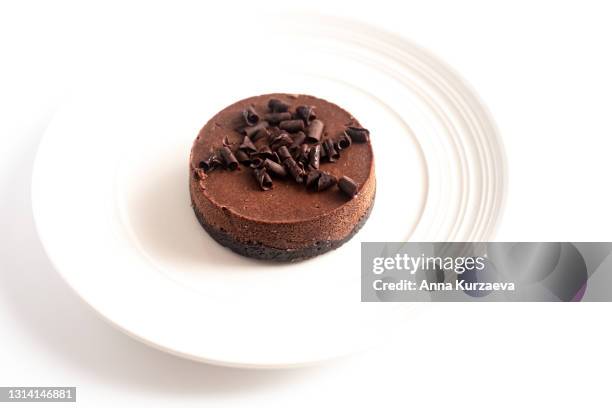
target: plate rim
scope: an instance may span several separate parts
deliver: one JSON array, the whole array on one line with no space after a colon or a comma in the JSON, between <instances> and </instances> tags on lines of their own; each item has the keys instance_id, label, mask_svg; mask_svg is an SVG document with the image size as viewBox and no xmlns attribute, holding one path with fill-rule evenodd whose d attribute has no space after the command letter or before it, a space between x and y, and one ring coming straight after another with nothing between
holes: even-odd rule
<instances>
[{"instance_id":1,"label":"plate rim","mask_svg":"<svg viewBox=\"0 0 612 408\"><path fill-rule=\"evenodd\" d=\"M239 361L221 360L183 352L178 350L166 347L142 336L115 322L93 306L73 284L59 267L54 253L49 250L48 243L40 223L40 211L39 207L42 203L38 193L37 183L40 183L40 160L45 144L49 143L48 130L54 123L61 109L58 109L49 123L39 142L33 163L30 184L30 190L31 206L35 228L44 251L53 267L76 295L84 303L106 322L133 338L153 348L182 358L205 363L236 368L276 369L308 366L334 359L341 356L331 357L301 362L276 364L252 363ZM507 179L508 175L506 151L496 123L493 118L487 106L482 100L480 96L466 80L443 60L432 53L400 35L386 31L371 25L367 25L372 29L396 37L396 39L413 47L423 54L431 59L450 74L452 79L465 89L463 93L469 95L481 111L480 113L493 131L491 136L495 139L501 159L500 167L502 180L501 185L501 192L498 196L501 200L498 205L497 216L490 231L490 235L494 235L502 220L506 204L508 183ZM345 20L354 23L351 19L343 19ZM352 350L346 354L353 354Z\"/></svg>"}]
</instances>

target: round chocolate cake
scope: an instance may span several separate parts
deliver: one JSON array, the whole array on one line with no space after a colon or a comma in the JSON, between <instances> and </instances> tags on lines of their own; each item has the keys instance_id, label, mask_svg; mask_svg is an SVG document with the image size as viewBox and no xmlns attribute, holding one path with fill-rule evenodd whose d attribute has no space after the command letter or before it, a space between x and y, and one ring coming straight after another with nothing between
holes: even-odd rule
<instances>
[{"instance_id":1,"label":"round chocolate cake","mask_svg":"<svg viewBox=\"0 0 612 408\"><path fill-rule=\"evenodd\" d=\"M376 184L370 134L353 116L333 103L308 95L271 94L253 97L234 103L215 115L202 129L193 144L190 160L190 190L193 209L201 225L216 241L238 253L249 257L279 261L294 261L312 257L338 247L351 238L367 220L374 202Z\"/></svg>"}]
</instances>

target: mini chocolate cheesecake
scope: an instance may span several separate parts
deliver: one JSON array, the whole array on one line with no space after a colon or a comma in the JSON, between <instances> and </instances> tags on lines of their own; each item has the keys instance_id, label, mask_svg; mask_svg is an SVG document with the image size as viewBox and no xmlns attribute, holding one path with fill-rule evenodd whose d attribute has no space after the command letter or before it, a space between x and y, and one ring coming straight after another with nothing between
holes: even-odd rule
<instances>
[{"instance_id":1,"label":"mini chocolate cheesecake","mask_svg":"<svg viewBox=\"0 0 612 408\"><path fill-rule=\"evenodd\" d=\"M369 132L350 114L333 103L309 95L269 94L244 99L229 106L218 113L202 128L193 145L190 158L190 191L193 209L200 224L217 242L244 256L277 261L294 261L309 258L339 247L353 236L365 223L373 206L376 187L373 156Z\"/></svg>"}]
</instances>

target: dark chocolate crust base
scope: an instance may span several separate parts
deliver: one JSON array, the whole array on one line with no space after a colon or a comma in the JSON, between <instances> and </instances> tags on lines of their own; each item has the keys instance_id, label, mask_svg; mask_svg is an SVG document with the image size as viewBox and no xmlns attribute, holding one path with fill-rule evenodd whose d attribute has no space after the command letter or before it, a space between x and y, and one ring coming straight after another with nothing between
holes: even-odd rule
<instances>
[{"instance_id":1,"label":"dark chocolate crust base","mask_svg":"<svg viewBox=\"0 0 612 408\"><path fill-rule=\"evenodd\" d=\"M325 241L320 241L315 245L298 249L279 249L259 244L255 242L245 243L237 241L227 233L219 230L206 222L196 206L192 204L193 209L199 222L212 238L220 244L241 255L246 257L277 262L296 262L308 259L338 248L348 241L358 232L368 219L374 205L375 199L375 195L367 211L359 220L351 232L343 240Z\"/></svg>"}]
</instances>

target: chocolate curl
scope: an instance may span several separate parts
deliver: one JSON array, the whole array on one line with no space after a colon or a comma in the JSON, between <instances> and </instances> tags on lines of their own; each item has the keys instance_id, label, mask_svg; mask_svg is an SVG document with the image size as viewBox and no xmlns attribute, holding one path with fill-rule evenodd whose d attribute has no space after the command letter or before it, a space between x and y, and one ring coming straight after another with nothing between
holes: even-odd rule
<instances>
[{"instance_id":1,"label":"chocolate curl","mask_svg":"<svg viewBox=\"0 0 612 408\"><path fill-rule=\"evenodd\" d=\"M271 160L274 162L279 163L277 164L282 164L282 162L277 152L273 152Z\"/></svg>"},{"instance_id":2,"label":"chocolate curl","mask_svg":"<svg viewBox=\"0 0 612 408\"><path fill-rule=\"evenodd\" d=\"M253 140L255 140L259 137L255 138L253 136L261 130L265 129L269 126L268 122L264 121L259 121L258 123L252 126L247 126L242 129L242 133L249 137Z\"/></svg>"},{"instance_id":3,"label":"chocolate curl","mask_svg":"<svg viewBox=\"0 0 612 408\"><path fill-rule=\"evenodd\" d=\"M259 116L255 110L253 106L250 106L244 110L243 111L243 118L247 126L252 126L256 124L259 120Z\"/></svg>"},{"instance_id":4,"label":"chocolate curl","mask_svg":"<svg viewBox=\"0 0 612 408\"><path fill-rule=\"evenodd\" d=\"M235 154L236 159L241 163L248 166L252 163L252 159L251 158L245 151L241 150L237 150Z\"/></svg>"},{"instance_id":5,"label":"chocolate curl","mask_svg":"<svg viewBox=\"0 0 612 408\"><path fill-rule=\"evenodd\" d=\"M348 136L350 136L351 140L358 143L365 143L369 141L369 134L370 134L369 130L362 128L352 127L348 127L345 131Z\"/></svg>"},{"instance_id":6,"label":"chocolate curl","mask_svg":"<svg viewBox=\"0 0 612 408\"><path fill-rule=\"evenodd\" d=\"M261 139L268 140L270 136L270 132L269 129L261 129L251 137L252 142L256 143L255 142Z\"/></svg>"},{"instance_id":7,"label":"chocolate curl","mask_svg":"<svg viewBox=\"0 0 612 408\"><path fill-rule=\"evenodd\" d=\"M308 163L309 159L309 152L312 147L306 144L302 144L299 148L296 155L296 160L302 163Z\"/></svg>"},{"instance_id":8,"label":"chocolate curl","mask_svg":"<svg viewBox=\"0 0 612 408\"><path fill-rule=\"evenodd\" d=\"M220 154L224 161L227 168L232 171L237 169L238 167L238 161L230 149L226 146L225 146L220 149Z\"/></svg>"},{"instance_id":9,"label":"chocolate curl","mask_svg":"<svg viewBox=\"0 0 612 408\"><path fill-rule=\"evenodd\" d=\"M224 163L223 158L219 156L220 155L216 153L214 154L213 154L210 160L211 160L211 164L215 167L222 167Z\"/></svg>"},{"instance_id":10,"label":"chocolate curl","mask_svg":"<svg viewBox=\"0 0 612 408\"><path fill-rule=\"evenodd\" d=\"M296 116L304 121L306 125L309 125L311 120L312 120L316 119L316 115L314 111L314 107L312 106L300 106L296 108Z\"/></svg>"},{"instance_id":11,"label":"chocolate curl","mask_svg":"<svg viewBox=\"0 0 612 408\"><path fill-rule=\"evenodd\" d=\"M287 112L272 112L274 113L269 113L264 116L264 119L270 123L274 124L278 124L282 121L290 120L292 118L291 113Z\"/></svg>"},{"instance_id":12,"label":"chocolate curl","mask_svg":"<svg viewBox=\"0 0 612 408\"><path fill-rule=\"evenodd\" d=\"M304 132L300 131L301 132L298 132L292 136L292 143L288 149L292 150L296 149L304 143L306 136Z\"/></svg>"},{"instance_id":13,"label":"chocolate curl","mask_svg":"<svg viewBox=\"0 0 612 408\"><path fill-rule=\"evenodd\" d=\"M211 163L210 158L207 159L199 162L199 168L206 172L210 171L214 168Z\"/></svg>"},{"instance_id":14,"label":"chocolate curl","mask_svg":"<svg viewBox=\"0 0 612 408\"><path fill-rule=\"evenodd\" d=\"M294 120L287 120L280 122L279 127L284 130L291 133L295 133L299 131L303 131L304 129L304 123L301 119L298 119Z\"/></svg>"},{"instance_id":15,"label":"chocolate curl","mask_svg":"<svg viewBox=\"0 0 612 408\"><path fill-rule=\"evenodd\" d=\"M298 166L301 170L302 174L302 176L305 176L306 174L306 167L303 163L299 162L296 162Z\"/></svg>"},{"instance_id":16,"label":"chocolate curl","mask_svg":"<svg viewBox=\"0 0 612 408\"><path fill-rule=\"evenodd\" d=\"M269 159L273 158L273 153L271 149L268 145L264 145L263 144L257 153L257 156L263 159L269 158Z\"/></svg>"},{"instance_id":17,"label":"chocolate curl","mask_svg":"<svg viewBox=\"0 0 612 408\"><path fill-rule=\"evenodd\" d=\"M315 169L319 169L320 163L320 156L321 146L317 144L317 145L312 146L309 151L309 165L310 167Z\"/></svg>"},{"instance_id":18,"label":"chocolate curl","mask_svg":"<svg viewBox=\"0 0 612 408\"><path fill-rule=\"evenodd\" d=\"M199 162L199 167L205 171L206 172L214 170L214 169L222 166L223 162L219 156L211 150L208 158L204 160Z\"/></svg>"},{"instance_id":19,"label":"chocolate curl","mask_svg":"<svg viewBox=\"0 0 612 408\"><path fill-rule=\"evenodd\" d=\"M269 108L271 112L284 112L288 111L290 105L278 99L269 99L268 105L268 109Z\"/></svg>"},{"instance_id":20,"label":"chocolate curl","mask_svg":"<svg viewBox=\"0 0 612 408\"><path fill-rule=\"evenodd\" d=\"M242 144L239 146L239 150L241 150L247 152L255 152L258 150L257 149L249 137L250 136L244 136Z\"/></svg>"},{"instance_id":21,"label":"chocolate curl","mask_svg":"<svg viewBox=\"0 0 612 408\"><path fill-rule=\"evenodd\" d=\"M269 140L283 133L287 133L279 128L278 125L276 126L272 126L268 129L270 136Z\"/></svg>"},{"instance_id":22,"label":"chocolate curl","mask_svg":"<svg viewBox=\"0 0 612 408\"><path fill-rule=\"evenodd\" d=\"M289 151L286 146L281 146L278 150L277 152L281 162L283 162L288 159L292 157Z\"/></svg>"},{"instance_id":23,"label":"chocolate curl","mask_svg":"<svg viewBox=\"0 0 612 408\"><path fill-rule=\"evenodd\" d=\"M268 174L267 173L265 168L255 168L254 171L254 175L258 183L260 188L265 191L269 190L271 189L273 185L272 180Z\"/></svg>"},{"instance_id":24,"label":"chocolate curl","mask_svg":"<svg viewBox=\"0 0 612 408\"><path fill-rule=\"evenodd\" d=\"M272 174L279 177L284 177L288 174L287 173L284 167L281 165L269 159L266 159L263 164L264 167Z\"/></svg>"},{"instance_id":25,"label":"chocolate curl","mask_svg":"<svg viewBox=\"0 0 612 408\"><path fill-rule=\"evenodd\" d=\"M323 145L321 145L321 159L327 158L327 153Z\"/></svg>"},{"instance_id":26,"label":"chocolate curl","mask_svg":"<svg viewBox=\"0 0 612 408\"><path fill-rule=\"evenodd\" d=\"M307 142L311 142L315 143L320 141L323 131L324 127L324 123L318 119L314 119L310 124L307 131Z\"/></svg>"},{"instance_id":27,"label":"chocolate curl","mask_svg":"<svg viewBox=\"0 0 612 408\"><path fill-rule=\"evenodd\" d=\"M250 167L255 168L259 168L263 166L264 161L265 160L260 157L254 156L255 157L251 157L251 160Z\"/></svg>"},{"instance_id":28,"label":"chocolate curl","mask_svg":"<svg viewBox=\"0 0 612 408\"><path fill-rule=\"evenodd\" d=\"M303 181L304 170L297 163L291 156L290 158L286 159L283 163L287 168L289 172L292 176L296 182L301 184Z\"/></svg>"},{"instance_id":29,"label":"chocolate curl","mask_svg":"<svg viewBox=\"0 0 612 408\"><path fill-rule=\"evenodd\" d=\"M282 133L278 135L274 137L273 137L270 143L270 146L272 150L276 150L282 146L290 146L293 142L292 140L287 133Z\"/></svg>"},{"instance_id":30,"label":"chocolate curl","mask_svg":"<svg viewBox=\"0 0 612 408\"><path fill-rule=\"evenodd\" d=\"M316 183L321 175L321 171L317 170L312 170L307 174L306 181L306 187L314 189L316 187Z\"/></svg>"},{"instance_id":31,"label":"chocolate curl","mask_svg":"<svg viewBox=\"0 0 612 408\"><path fill-rule=\"evenodd\" d=\"M351 138L348 134L344 133L337 139L336 144L338 150L342 150L346 149L351 146L352 140L351 142Z\"/></svg>"},{"instance_id":32,"label":"chocolate curl","mask_svg":"<svg viewBox=\"0 0 612 408\"><path fill-rule=\"evenodd\" d=\"M358 186L356 182L350 178L346 176L343 176L338 182L338 186L341 191L351 198L355 196L356 195L358 190Z\"/></svg>"},{"instance_id":33,"label":"chocolate curl","mask_svg":"<svg viewBox=\"0 0 612 408\"><path fill-rule=\"evenodd\" d=\"M321 172L320 176L317 181L315 189L317 191L322 191L327 189L331 187L337 183L337 181L336 177L330 174L325 172Z\"/></svg>"},{"instance_id":34,"label":"chocolate curl","mask_svg":"<svg viewBox=\"0 0 612 408\"><path fill-rule=\"evenodd\" d=\"M333 143L331 139L325 139L323 143L324 148L326 152L326 156L328 161L331 162L335 162L340 156L338 152L336 151Z\"/></svg>"}]
</instances>

